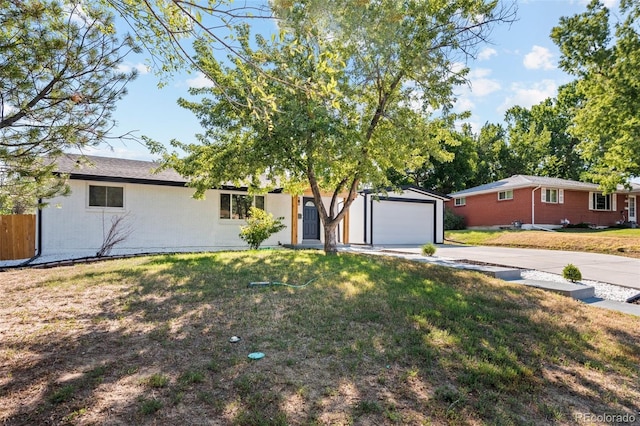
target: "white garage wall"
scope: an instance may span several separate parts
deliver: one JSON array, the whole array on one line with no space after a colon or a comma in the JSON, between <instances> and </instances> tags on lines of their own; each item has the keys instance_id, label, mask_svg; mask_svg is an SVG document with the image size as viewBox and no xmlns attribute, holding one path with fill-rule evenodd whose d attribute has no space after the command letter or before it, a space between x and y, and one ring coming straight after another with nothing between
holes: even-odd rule
<instances>
[{"instance_id":1,"label":"white garage wall","mask_svg":"<svg viewBox=\"0 0 640 426\"><path fill-rule=\"evenodd\" d=\"M350 242L354 244L417 244L423 244L428 242L443 243L444 239L444 200L425 191L417 189L408 189L402 192L390 192L386 194L380 194L380 199L376 200L375 194L360 194L351 206L350 223ZM383 200L387 196L395 201Z\"/></svg>"},{"instance_id":2,"label":"white garage wall","mask_svg":"<svg viewBox=\"0 0 640 426\"><path fill-rule=\"evenodd\" d=\"M247 244L239 238L239 228L245 221L219 219L219 192L234 192L212 190L207 192L204 201L191 198L194 190L190 188L124 183L94 182L79 180L70 180L72 194L67 197L58 197L49 201L50 206L42 211L42 230L43 254L60 254L79 251L94 252L98 250L114 216L128 215L125 220L132 230L130 237L114 249L113 253L125 252L200 251L235 248L247 248ZM124 209L88 207L88 184L124 187ZM284 223L289 226L291 222L291 197L286 194L266 194L265 199L265 209L276 217L284 217ZM290 243L290 230L286 228L268 239L263 246Z\"/></svg>"},{"instance_id":3,"label":"white garage wall","mask_svg":"<svg viewBox=\"0 0 640 426\"><path fill-rule=\"evenodd\" d=\"M435 204L427 203L392 201L387 201L382 200L372 202L372 230L373 236L371 241L374 245L381 244L409 244L414 245L434 242L434 214Z\"/></svg>"}]
</instances>

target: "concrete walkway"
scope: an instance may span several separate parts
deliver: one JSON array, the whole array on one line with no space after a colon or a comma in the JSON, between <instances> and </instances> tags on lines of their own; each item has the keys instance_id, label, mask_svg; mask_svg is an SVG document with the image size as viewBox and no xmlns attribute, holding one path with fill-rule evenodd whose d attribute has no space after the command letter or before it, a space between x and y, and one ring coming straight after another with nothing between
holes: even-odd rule
<instances>
[{"instance_id":1,"label":"concrete walkway","mask_svg":"<svg viewBox=\"0 0 640 426\"><path fill-rule=\"evenodd\" d=\"M466 260L546 272L561 275L564 267L570 263L578 267L582 274L582 279L602 282L636 289L640 289L640 259L629 258L620 256L590 253L549 250L480 246L467 246L448 244L437 245L436 257L453 261L461 261ZM420 247L412 246L385 246L386 250L416 254L420 254Z\"/></svg>"}]
</instances>

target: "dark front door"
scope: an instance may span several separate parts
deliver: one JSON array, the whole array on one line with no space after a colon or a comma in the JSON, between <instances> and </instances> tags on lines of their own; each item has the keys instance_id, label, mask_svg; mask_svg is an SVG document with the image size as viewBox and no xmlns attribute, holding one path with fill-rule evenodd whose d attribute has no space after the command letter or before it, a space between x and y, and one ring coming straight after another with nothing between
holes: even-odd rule
<instances>
[{"instance_id":1,"label":"dark front door","mask_svg":"<svg viewBox=\"0 0 640 426\"><path fill-rule=\"evenodd\" d=\"M303 240L320 240L320 223L318 211L312 198L303 198Z\"/></svg>"}]
</instances>

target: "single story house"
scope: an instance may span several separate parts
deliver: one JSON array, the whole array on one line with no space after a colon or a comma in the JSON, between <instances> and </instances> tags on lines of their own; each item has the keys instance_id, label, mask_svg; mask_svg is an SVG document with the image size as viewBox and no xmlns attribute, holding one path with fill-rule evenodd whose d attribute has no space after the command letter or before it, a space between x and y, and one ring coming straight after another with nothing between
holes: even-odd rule
<instances>
[{"instance_id":1,"label":"single story house","mask_svg":"<svg viewBox=\"0 0 640 426\"><path fill-rule=\"evenodd\" d=\"M311 192L298 196L285 193L279 189L261 195L249 195L246 188L230 186L208 190L203 201L192 198L195 189L187 187L187 180L173 170L153 171L159 165L153 162L93 156L85 156L66 154L56 161L56 172L68 174L71 194L47 200L49 207L40 210L37 221L37 246L39 255L63 255L74 256L95 254L103 245L114 220L122 218L119 226L128 232L128 237L113 248L112 254L167 252L192 252L248 248L247 244L239 238L239 227L244 224L250 206L255 205L278 217L282 217L287 228L271 236L263 246L293 245L322 245L324 232ZM407 219L413 214L423 214L414 208L421 194L412 190L410 196L401 194L379 203L385 207L356 210L355 226L351 225L353 214L349 213L338 228L338 242L349 243L354 228L364 231L362 221L375 220L374 237L378 240L382 234L379 225L387 222L395 234L412 237L416 223ZM419 228L424 241L441 241L440 232L443 210L442 199L421 203L425 212L435 204L440 212L430 212L429 228ZM357 242L372 244L371 237L359 238ZM397 243L414 243L414 238L404 241L396 239ZM390 204L400 209L394 212L388 210ZM408 229L402 233L398 231L404 223ZM328 209L330 196L323 199ZM397 202L396 198L406 198L405 202Z\"/></svg>"},{"instance_id":2,"label":"single story house","mask_svg":"<svg viewBox=\"0 0 640 426\"><path fill-rule=\"evenodd\" d=\"M311 195L293 197L278 189L261 195L249 195L246 187L227 186L207 191L203 200L197 200L192 197L195 190L186 186L187 180L172 169L154 173L159 164L153 162L103 157L66 154L56 161L57 172L69 175L70 195L47 200L49 207L42 209L38 221L40 254L68 254L97 252L102 245L114 218L124 217L120 225L130 231L128 238L117 245L111 253L188 252L248 248L247 244L239 238L239 227L245 223L249 207L253 205L264 209L277 217L283 217L287 228L271 236L263 245L296 244L307 239L320 240L322 235L317 213L308 219L308 210L300 206L311 204L315 206Z\"/></svg>"},{"instance_id":3,"label":"single story house","mask_svg":"<svg viewBox=\"0 0 640 426\"><path fill-rule=\"evenodd\" d=\"M494 228L515 226L521 226L525 229L540 228L557 228L569 224L585 223L594 226L609 226L624 223L636 224L637 220L637 199L640 194L640 185L633 184L631 190L620 187L615 193L603 194L598 185L594 184L556 178L520 175L516 175L508 178L449 194L451 198L447 205L455 214L465 217L467 228Z\"/></svg>"},{"instance_id":4,"label":"single story house","mask_svg":"<svg viewBox=\"0 0 640 426\"><path fill-rule=\"evenodd\" d=\"M354 244L383 245L421 245L427 243L444 243L444 204L450 197L417 187L403 187L401 191L383 193L366 190L361 192L351 205L349 219L349 241Z\"/></svg>"}]
</instances>

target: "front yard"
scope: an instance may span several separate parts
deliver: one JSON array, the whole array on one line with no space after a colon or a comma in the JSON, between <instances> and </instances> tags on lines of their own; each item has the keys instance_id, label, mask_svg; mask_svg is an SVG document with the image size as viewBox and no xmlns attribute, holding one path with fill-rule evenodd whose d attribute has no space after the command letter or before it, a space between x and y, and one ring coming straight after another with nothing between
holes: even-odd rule
<instances>
[{"instance_id":1,"label":"front yard","mask_svg":"<svg viewBox=\"0 0 640 426\"><path fill-rule=\"evenodd\" d=\"M281 425L288 424L575 424L587 414L635 415L640 407L640 334L636 318L588 306L566 298L467 272L398 259L349 254L329 256L313 251L260 251L148 257L42 270L19 270L0 273L0 423L11 425L56 424L152 424L157 425L196 424ZM278 281L290 284L310 283L301 289L283 286L247 287L250 281ZM258 351L266 356L253 362L246 355ZM228 341L234 334L242 339L235 344Z\"/></svg>"}]
</instances>

